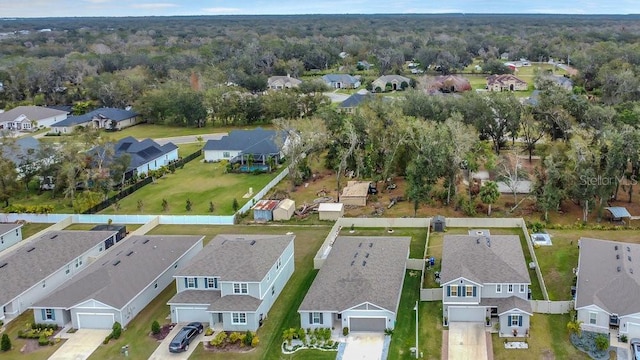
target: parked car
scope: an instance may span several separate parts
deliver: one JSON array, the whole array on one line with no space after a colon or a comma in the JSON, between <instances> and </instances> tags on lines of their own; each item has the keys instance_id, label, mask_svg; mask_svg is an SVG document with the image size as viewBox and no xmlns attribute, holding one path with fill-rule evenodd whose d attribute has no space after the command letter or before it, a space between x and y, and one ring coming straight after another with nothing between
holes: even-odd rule
<instances>
[{"instance_id":1,"label":"parked car","mask_svg":"<svg viewBox=\"0 0 640 360\"><path fill-rule=\"evenodd\" d=\"M636 338L630 340L631 348L632 352L633 360L640 360L640 339Z\"/></svg>"},{"instance_id":2,"label":"parked car","mask_svg":"<svg viewBox=\"0 0 640 360\"><path fill-rule=\"evenodd\" d=\"M189 350L189 345L192 340L199 334L203 332L203 327L202 323L198 322L192 322L182 328L175 337L174 337L169 346L169 351L173 353L177 353Z\"/></svg>"}]
</instances>

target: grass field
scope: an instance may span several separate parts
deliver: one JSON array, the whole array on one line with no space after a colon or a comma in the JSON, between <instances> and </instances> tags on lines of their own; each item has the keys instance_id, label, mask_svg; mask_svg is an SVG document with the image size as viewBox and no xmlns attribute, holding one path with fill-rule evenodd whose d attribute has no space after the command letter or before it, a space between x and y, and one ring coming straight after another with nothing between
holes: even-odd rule
<instances>
[{"instance_id":1,"label":"grass field","mask_svg":"<svg viewBox=\"0 0 640 360\"><path fill-rule=\"evenodd\" d=\"M23 239L26 239L31 236L51 226L53 224L43 223L27 223L29 224L24 224L21 230L22 230L22 235Z\"/></svg>"},{"instance_id":2,"label":"grass field","mask_svg":"<svg viewBox=\"0 0 640 360\"><path fill-rule=\"evenodd\" d=\"M169 174L142 188L120 201L120 208L117 213L122 214L163 214L162 199L166 199L169 205L167 214L194 214L233 215L233 200L236 199L241 206L251 199L242 197L252 187L255 194L274 178L276 174L233 174L225 173L225 167L223 163L203 163L201 156L187 164L173 174ZM189 213L186 209L186 199L192 200L192 209ZM107 214L115 214L113 207L109 207L101 212ZM209 212L209 201L214 203L214 213ZM142 201L143 207L142 211L138 210L138 201Z\"/></svg>"},{"instance_id":3,"label":"grass field","mask_svg":"<svg viewBox=\"0 0 640 360\"><path fill-rule=\"evenodd\" d=\"M424 255L424 246L425 248L427 229L425 228L395 228L393 233L388 233L386 229L382 228L354 228L355 231L352 235L349 231L351 229L346 227L341 230L340 235L343 236L383 236L406 237L411 237L410 249L410 253L409 257L413 259L421 259Z\"/></svg>"},{"instance_id":4,"label":"grass field","mask_svg":"<svg viewBox=\"0 0 640 360\"><path fill-rule=\"evenodd\" d=\"M5 332L8 334L12 344L12 350L0 353L0 359L5 360L43 360L47 359L60 347L62 343L58 343L52 346L44 346L40 347L35 351L24 354L20 351L28 340L17 338L18 331L26 328L30 328L30 324L34 322L33 311L27 310L7 325ZM29 340L33 342L38 340Z\"/></svg>"},{"instance_id":5,"label":"grass field","mask_svg":"<svg viewBox=\"0 0 640 360\"><path fill-rule=\"evenodd\" d=\"M103 224L73 224L64 229L66 230L76 230L87 231L98 225L105 225ZM141 226L143 225L139 224L126 224L126 228L127 232L135 231L137 229Z\"/></svg>"},{"instance_id":6,"label":"grass field","mask_svg":"<svg viewBox=\"0 0 640 360\"><path fill-rule=\"evenodd\" d=\"M104 132L105 135L115 140L118 140L128 136L132 136L137 139L153 138L152 139L182 136L207 134L214 133L227 133L232 130L239 129L249 129L257 127L213 127L209 126L200 128L190 127L175 127L162 125L142 123L116 132ZM272 126L268 125L260 125L264 128L269 128Z\"/></svg>"}]
</instances>

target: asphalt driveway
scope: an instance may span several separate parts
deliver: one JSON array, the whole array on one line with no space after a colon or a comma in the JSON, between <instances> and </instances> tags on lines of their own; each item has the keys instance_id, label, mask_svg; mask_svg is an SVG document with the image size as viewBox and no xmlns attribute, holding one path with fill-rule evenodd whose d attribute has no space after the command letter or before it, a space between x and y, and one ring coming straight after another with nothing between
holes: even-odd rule
<instances>
[{"instance_id":1,"label":"asphalt driveway","mask_svg":"<svg viewBox=\"0 0 640 360\"><path fill-rule=\"evenodd\" d=\"M173 353L169 352L169 345L171 341L179 331L185 324L177 324L167 336L159 345L157 348L149 358L149 360L187 360L203 339L203 334L199 334L192 341L187 351L179 353Z\"/></svg>"},{"instance_id":2,"label":"asphalt driveway","mask_svg":"<svg viewBox=\"0 0 640 360\"><path fill-rule=\"evenodd\" d=\"M65 334L64 338L67 339L55 353L49 357L49 360L83 360L88 358L102 343L105 338L112 330L80 329L72 334Z\"/></svg>"},{"instance_id":3,"label":"asphalt driveway","mask_svg":"<svg viewBox=\"0 0 640 360\"><path fill-rule=\"evenodd\" d=\"M342 355L342 360L380 360L382 357L384 342L384 334L374 333L351 333L346 340L346 346L343 354Z\"/></svg>"},{"instance_id":4,"label":"asphalt driveway","mask_svg":"<svg viewBox=\"0 0 640 360\"><path fill-rule=\"evenodd\" d=\"M449 326L448 355L448 359L453 360L484 360L488 359L486 333L484 324L471 322L451 322Z\"/></svg>"}]
</instances>

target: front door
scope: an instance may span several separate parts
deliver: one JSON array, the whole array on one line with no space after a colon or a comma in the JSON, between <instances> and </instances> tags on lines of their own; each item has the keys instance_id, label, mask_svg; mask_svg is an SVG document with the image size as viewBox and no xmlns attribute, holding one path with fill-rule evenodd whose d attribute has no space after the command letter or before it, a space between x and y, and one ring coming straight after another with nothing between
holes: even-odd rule
<instances>
[{"instance_id":1,"label":"front door","mask_svg":"<svg viewBox=\"0 0 640 360\"><path fill-rule=\"evenodd\" d=\"M223 322L223 315L222 313L218 313L218 322L221 323Z\"/></svg>"}]
</instances>

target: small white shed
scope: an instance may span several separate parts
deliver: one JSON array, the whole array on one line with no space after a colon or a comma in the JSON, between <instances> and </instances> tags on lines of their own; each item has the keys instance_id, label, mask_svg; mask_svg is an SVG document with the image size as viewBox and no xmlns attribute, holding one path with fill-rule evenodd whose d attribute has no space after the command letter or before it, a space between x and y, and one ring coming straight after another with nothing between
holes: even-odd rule
<instances>
[{"instance_id":1,"label":"small white shed","mask_svg":"<svg viewBox=\"0 0 640 360\"><path fill-rule=\"evenodd\" d=\"M290 199L283 199L279 204L277 208L273 210L273 221L285 220L289 220L293 216L295 209L295 202Z\"/></svg>"},{"instance_id":2,"label":"small white shed","mask_svg":"<svg viewBox=\"0 0 640 360\"><path fill-rule=\"evenodd\" d=\"M344 212L344 203L320 203L318 208L319 214L319 219L322 220L334 220L334 221L343 216Z\"/></svg>"}]
</instances>

